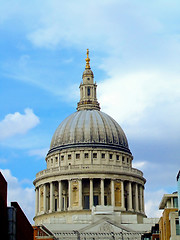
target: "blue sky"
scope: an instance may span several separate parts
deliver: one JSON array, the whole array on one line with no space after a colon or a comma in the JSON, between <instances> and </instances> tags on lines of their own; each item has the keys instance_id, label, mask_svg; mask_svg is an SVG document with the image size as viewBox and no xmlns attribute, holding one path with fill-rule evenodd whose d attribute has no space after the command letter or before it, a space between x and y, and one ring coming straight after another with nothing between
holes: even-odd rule
<instances>
[{"instance_id":1,"label":"blue sky","mask_svg":"<svg viewBox=\"0 0 180 240\"><path fill-rule=\"evenodd\" d=\"M179 170L180 140L180 70L179 66L180 58L180 2L174 0L170 1L158 0L151 1L129 0L69 1L45 0L41 1L1 0L0 15L0 144L0 167L9 184L9 201L18 200L31 222L34 215L34 189L32 183L37 172L46 168L45 159L53 133L62 120L76 110L76 105L79 98L79 86L85 65L86 49L90 49L91 66L98 86L98 99L101 105L101 110L112 116L121 126L126 133L134 159L134 166L142 170L147 181L145 190L146 210L147 215L152 217L159 216L158 206L163 194L176 191L176 176Z\"/></svg>"}]
</instances>

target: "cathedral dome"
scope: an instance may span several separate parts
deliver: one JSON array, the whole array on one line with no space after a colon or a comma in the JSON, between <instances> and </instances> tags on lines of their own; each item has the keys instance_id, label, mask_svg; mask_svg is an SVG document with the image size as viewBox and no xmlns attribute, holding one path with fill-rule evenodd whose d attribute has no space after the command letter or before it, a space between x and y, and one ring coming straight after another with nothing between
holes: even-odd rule
<instances>
[{"instance_id":1,"label":"cathedral dome","mask_svg":"<svg viewBox=\"0 0 180 240\"><path fill-rule=\"evenodd\" d=\"M100 110L100 105L97 99L96 92L97 85L94 79L94 75L90 67L89 50L87 51L86 65L79 88L80 90L80 99L77 105L77 111L73 113L63 120L57 128L52 138L49 151L46 157L47 169L38 172L34 181L36 192L36 210L35 221L37 225L52 223L54 229L54 223L58 224L56 229L64 229L67 223L70 230L72 226L79 225L81 230L85 228L81 224L94 224L96 215L98 222L100 215L112 218L116 217L117 224L131 218L131 215L137 215L131 219L140 219L139 222L143 223L144 211L144 188L145 180L142 172L137 169L132 168L132 163L133 157L129 148L126 136L119 124L111 117ZM58 235L58 240L65 235Z\"/></svg>"},{"instance_id":2,"label":"cathedral dome","mask_svg":"<svg viewBox=\"0 0 180 240\"><path fill-rule=\"evenodd\" d=\"M83 146L94 147L107 147L116 149L124 151L130 153L127 139L122 129L119 125L113 118L106 114L98 110L82 110L74 113L69 116L59 125L54 134L51 143L49 153L54 151L72 147L79 147Z\"/></svg>"}]
</instances>

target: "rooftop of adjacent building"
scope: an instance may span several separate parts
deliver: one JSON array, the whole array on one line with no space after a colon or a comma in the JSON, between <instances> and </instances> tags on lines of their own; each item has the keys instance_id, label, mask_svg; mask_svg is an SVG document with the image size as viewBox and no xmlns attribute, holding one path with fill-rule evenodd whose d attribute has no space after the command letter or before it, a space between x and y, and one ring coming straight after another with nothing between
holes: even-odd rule
<instances>
[{"instance_id":1,"label":"rooftop of adjacent building","mask_svg":"<svg viewBox=\"0 0 180 240\"><path fill-rule=\"evenodd\" d=\"M179 193L175 192L171 194L164 194L159 206L160 211L161 209L170 208L178 208L178 194Z\"/></svg>"}]
</instances>

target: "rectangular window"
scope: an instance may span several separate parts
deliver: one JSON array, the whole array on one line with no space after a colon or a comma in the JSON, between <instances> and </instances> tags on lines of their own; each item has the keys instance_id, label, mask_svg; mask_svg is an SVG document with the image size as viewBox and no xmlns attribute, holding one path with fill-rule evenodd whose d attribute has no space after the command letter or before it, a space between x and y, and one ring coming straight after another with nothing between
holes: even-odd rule
<instances>
[{"instance_id":1,"label":"rectangular window","mask_svg":"<svg viewBox=\"0 0 180 240\"><path fill-rule=\"evenodd\" d=\"M68 154L68 160L72 159L71 158L71 154Z\"/></svg>"},{"instance_id":2,"label":"rectangular window","mask_svg":"<svg viewBox=\"0 0 180 240\"><path fill-rule=\"evenodd\" d=\"M125 157L123 155L122 157L122 161L124 162L125 161Z\"/></svg>"},{"instance_id":3,"label":"rectangular window","mask_svg":"<svg viewBox=\"0 0 180 240\"><path fill-rule=\"evenodd\" d=\"M51 159L51 164L53 164L53 159Z\"/></svg>"},{"instance_id":4,"label":"rectangular window","mask_svg":"<svg viewBox=\"0 0 180 240\"><path fill-rule=\"evenodd\" d=\"M174 197L173 200L173 206L174 208L178 208L178 197Z\"/></svg>"},{"instance_id":5,"label":"rectangular window","mask_svg":"<svg viewBox=\"0 0 180 240\"><path fill-rule=\"evenodd\" d=\"M93 158L97 158L97 153L93 153Z\"/></svg>"},{"instance_id":6,"label":"rectangular window","mask_svg":"<svg viewBox=\"0 0 180 240\"><path fill-rule=\"evenodd\" d=\"M109 159L111 160L113 158L113 154L109 154Z\"/></svg>"},{"instance_id":7,"label":"rectangular window","mask_svg":"<svg viewBox=\"0 0 180 240\"><path fill-rule=\"evenodd\" d=\"M84 156L86 158L90 157L89 156L88 153L85 153Z\"/></svg>"},{"instance_id":8,"label":"rectangular window","mask_svg":"<svg viewBox=\"0 0 180 240\"><path fill-rule=\"evenodd\" d=\"M104 160L105 156L105 153L102 153L101 155L101 159L102 157Z\"/></svg>"},{"instance_id":9,"label":"rectangular window","mask_svg":"<svg viewBox=\"0 0 180 240\"><path fill-rule=\"evenodd\" d=\"M56 159L56 164L58 161L58 157L54 158Z\"/></svg>"},{"instance_id":10,"label":"rectangular window","mask_svg":"<svg viewBox=\"0 0 180 240\"><path fill-rule=\"evenodd\" d=\"M64 158L64 155L61 155L61 159L63 162Z\"/></svg>"},{"instance_id":11,"label":"rectangular window","mask_svg":"<svg viewBox=\"0 0 180 240\"><path fill-rule=\"evenodd\" d=\"M175 220L176 226L176 235L180 235L180 229L179 220L177 219Z\"/></svg>"},{"instance_id":12,"label":"rectangular window","mask_svg":"<svg viewBox=\"0 0 180 240\"><path fill-rule=\"evenodd\" d=\"M80 154L76 154L76 159L80 159Z\"/></svg>"},{"instance_id":13,"label":"rectangular window","mask_svg":"<svg viewBox=\"0 0 180 240\"><path fill-rule=\"evenodd\" d=\"M119 160L119 155L116 155L116 160Z\"/></svg>"}]
</instances>

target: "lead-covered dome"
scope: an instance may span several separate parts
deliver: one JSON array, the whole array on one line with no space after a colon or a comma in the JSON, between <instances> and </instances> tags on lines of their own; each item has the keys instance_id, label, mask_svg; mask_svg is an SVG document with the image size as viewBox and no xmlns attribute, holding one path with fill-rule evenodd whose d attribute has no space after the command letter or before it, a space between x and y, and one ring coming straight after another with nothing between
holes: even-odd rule
<instances>
[{"instance_id":1,"label":"lead-covered dome","mask_svg":"<svg viewBox=\"0 0 180 240\"><path fill-rule=\"evenodd\" d=\"M122 129L118 123L114 119L108 115L98 110L82 110L74 113L69 116L59 125L54 134L51 143L49 153L54 151L72 147L108 147L131 153L130 152L127 139Z\"/></svg>"},{"instance_id":2,"label":"lead-covered dome","mask_svg":"<svg viewBox=\"0 0 180 240\"><path fill-rule=\"evenodd\" d=\"M90 67L89 50L87 49L86 67L82 77L83 81L80 85L80 100L77 105L77 109L78 111L72 114L68 117L59 125L54 134L51 142L50 149L48 153L51 153L57 150L60 150L68 148L88 147L97 148L109 148L114 149L121 150L125 152L131 153L128 146L128 142L126 137L122 129L116 121L108 115L100 111L100 107L96 95L96 89L97 85L94 82L94 75Z\"/></svg>"}]
</instances>

